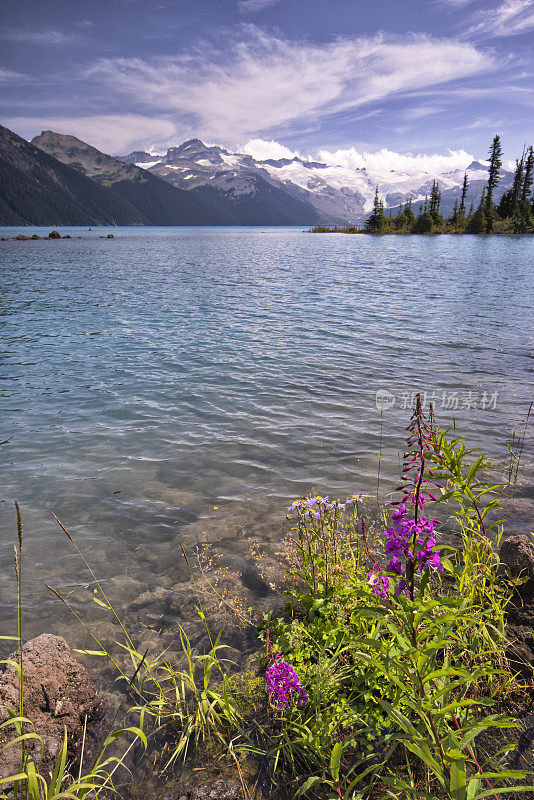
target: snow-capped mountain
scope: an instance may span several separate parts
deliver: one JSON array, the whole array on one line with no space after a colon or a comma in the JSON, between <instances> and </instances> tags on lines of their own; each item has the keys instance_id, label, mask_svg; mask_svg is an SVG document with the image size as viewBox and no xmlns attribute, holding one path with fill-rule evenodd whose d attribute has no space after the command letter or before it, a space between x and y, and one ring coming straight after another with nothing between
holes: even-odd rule
<instances>
[{"instance_id":1,"label":"snow-capped mountain","mask_svg":"<svg viewBox=\"0 0 534 800\"><path fill-rule=\"evenodd\" d=\"M137 152L117 158L127 163L133 163L182 189L209 190L211 199L219 192L227 198L240 198L253 197L258 190L259 182L313 207L321 221L340 224L361 222L371 210L376 184L386 207L393 209L404 203L411 197L415 210L430 193L434 179L438 179L442 193L442 212L446 215L452 211L455 199L460 197L464 168L441 173L431 172L424 160L414 168L414 158L409 168L372 170L364 167L352 169L345 166L304 159L300 157L258 160L246 153L234 153L217 146L208 146L196 138L170 149L164 154L158 155L142 152ZM477 204L487 177L487 165L474 161L466 167L470 185L467 202ZM504 171L499 186L501 192L511 185L512 173Z\"/></svg>"}]
</instances>

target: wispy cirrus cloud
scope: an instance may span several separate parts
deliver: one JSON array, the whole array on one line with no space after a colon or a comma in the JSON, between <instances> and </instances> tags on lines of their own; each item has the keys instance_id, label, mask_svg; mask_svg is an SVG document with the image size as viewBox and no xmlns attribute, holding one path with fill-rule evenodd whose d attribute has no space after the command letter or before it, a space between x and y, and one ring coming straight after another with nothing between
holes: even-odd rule
<instances>
[{"instance_id":1,"label":"wispy cirrus cloud","mask_svg":"<svg viewBox=\"0 0 534 800\"><path fill-rule=\"evenodd\" d=\"M382 35L357 38L343 37L324 43L289 39L269 33L253 25L242 25L230 44L226 38L224 50L206 43L172 57L148 59L134 58L100 59L86 73L86 79L100 83L106 94L135 107L135 113L176 120L200 137L233 145L264 132L327 118L341 112L350 112L399 94L425 89L482 73L494 66L494 56L468 42L414 34L401 38Z\"/></svg>"},{"instance_id":2,"label":"wispy cirrus cloud","mask_svg":"<svg viewBox=\"0 0 534 800\"><path fill-rule=\"evenodd\" d=\"M478 12L473 19L473 23L469 29L469 35L504 37L525 33L534 29L534 0L506 0L493 9L485 9Z\"/></svg>"},{"instance_id":3,"label":"wispy cirrus cloud","mask_svg":"<svg viewBox=\"0 0 534 800\"><path fill-rule=\"evenodd\" d=\"M0 68L0 82L5 82L14 80L18 80L26 78L24 74L14 71L2 68Z\"/></svg>"},{"instance_id":4,"label":"wispy cirrus cloud","mask_svg":"<svg viewBox=\"0 0 534 800\"><path fill-rule=\"evenodd\" d=\"M170 143L175 144L185 138L183 130L172 121L162 118L152 118L140 115L119 113L82 116L64 116L54 115L16 116L5 119L2 123L27 138L31 138L43 130L52 130L73 135L109 154L124 154L139 146L151 150L163 149Z\"/></svg>"},{"instance_id":5,"label":"wispy cirrus cloud","mask_svg":"<svg viewBox=\"0 0 534 800\"><path fill-rule=\"evenodd\" d=\"M237 6L240 13L245 14L254 13L276 5L283 0L238 0Z\"/></svg>"},{"instance_id":6,"label":"wispy cirrus cloud","mask_svg":"<svg viewBox=\"0 0 534 800\"><path fill-rule=\"evenodd\" d=\"M0 38L4 40L35 45L58 45L77 42L80 38L77 34L52 28L37 29L21 28L8 28L0 29Z\"/></svg>"}]
</instances>

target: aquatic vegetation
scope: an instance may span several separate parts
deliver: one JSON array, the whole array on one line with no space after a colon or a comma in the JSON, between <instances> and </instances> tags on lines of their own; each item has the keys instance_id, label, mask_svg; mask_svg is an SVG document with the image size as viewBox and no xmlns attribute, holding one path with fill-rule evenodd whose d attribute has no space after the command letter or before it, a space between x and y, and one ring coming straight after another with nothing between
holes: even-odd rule
<instances>
[{"instance_id":1,"label":"aquatic vegetation","mask_svg":"<svg viewBox=\"0 0 534 800\"><path fill-rule=\"evenodd\" d=\"M106 755L112 745L129 733L146 749L148 740L140 726L129 726L125 728L112 728L105 737L92 764L85 766L83 746L79 764L76 769L68 761L68 744L66 727L52 773L47 773L41 764L44 741L36 730L33 721L24 714L24 671L22 617L22 603L23 535L22 518L18 504L16 504L18 535L18 547L14 546L15 569L17 588L17 636L0 636L4 640L15 640L17 647L16 660L5 660L0 663L13 665L18 676L18 705L16 709L4 707L7 712L7 719L0 724L2 750L20 747L20 766L15 774L4 777L0 780L0 800L83 800L88 797L108 797L115 792L113 777L119 768L127 769L124 759L133 745L128 746L122 756ZM41 751L41 760L35 761L31 745L36 745L35 752Z\"/></svg>"}]
</instances>

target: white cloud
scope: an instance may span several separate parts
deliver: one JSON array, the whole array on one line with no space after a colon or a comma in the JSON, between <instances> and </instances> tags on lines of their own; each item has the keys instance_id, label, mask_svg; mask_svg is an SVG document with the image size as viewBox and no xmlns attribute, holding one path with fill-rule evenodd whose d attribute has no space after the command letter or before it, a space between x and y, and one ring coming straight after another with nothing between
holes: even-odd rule
<instances>
[{"instance_id":1,"label":"white cloud","mask_svg":"<svg viewBox=\"0 0 534 800\"><path fill-rule=\"evenodd\" d=\"M35 30L18 28L4 28L0 33L0 38L5 40L37 45L55 45L71 43L78 41L78 35L71 33L66 33L57 29L46 28L39 30Z\"/></svg>"},{"instance_id":2,"label":"white cloud","mask_svg":"<svg viewBox=\"0 0 534 800\"><path fill-rule=\"evenodd\" d=\"M299 155L298 152L290 150L289 148L273 140L268 141L258 138L250 140L241 148L239 152L250 155L257 160L266 160L271 159L275 160L282 159L291 159Z\"/></svg>"},{"instance_id":3,"label":"white cloud","mask_svg":"<svg viewBox=\"0 0 534 800\"><path fill-rule=\"evenodd\" d=\"M238 0L238 8L241 13L253 13L278 4L282 0Z\"/></svg>"},{"instance_id":4,"label":"white cloud","mask_svg":"<svg viewBox=\"0 0 534 800\"><path fill-rule=\"evenodd\" d=\"M306 40L294 41L271 35L252 25L240 27L240 35L220 50L205 42L196 49L175 57L146 60L139 58L101 59L85 74L90 80L100 80L108 97L125 96L138 114L177 118L200 137L234 145L259 134L297 122L301 125L344 111L353 110L403 92L424 89L488 70L493 64L493 56L478 50L472 43L414 35L403 39L381 36L355 39L340 38L328 43L313 43Z\"/></svg>"},{"instance_id":5,"label":"white cloud","mask_svg":"<svg viewBox=\"0 0 534 800\"><path fill-rule=\"evenodd\" d=\"M0 82L24 78L25 76L21 73L20 73L2 68L0 68Z\"/></svg>"},{"instance_id":6,"label":"white cloud","mask_svg":"<svg viewBox=\"0 0 534 800\"><path fill-rule=\"evenodd\" d=\"M465 169L475 158L464 150L450 151L448 155L434 154L427 155L421 154L416 155L400 153L385 149L374 152L360 152L354 148L334 150L318 150L317 159L331 166L341 166L348 169L355 170L365 168L375 181L387 183L391 180L392 174L405 178L431 176Z\"/></svg>"},{"instance_id":7,"label":"white cloud","mask_svg":"<svg viewBox=\"0 0 534 800\"><path fill-rule=\"evenodd\" d=\"M534 28L534 0L507 0L492 10L486 9L478 13L475 18L475 22L470 29L470 34L501 37L524 33Z\"/></svg>"},{"instance_id":8,"label":"white cloud","mask_svg":"<svg viewBox=\"0 0 534 800\"><path fill-rule=\"evenodd\" d=\"M75 136L103 151L113 155L124 154L141 147L150 151L165 149L168 143L176 143L184 138L183 133L179 131L174 123L165 119L151 118L129 114L118 114L77 117L17 117L6 120L5 124L11 129L30 139L41 131L50 129Z\"/></svg>"}]
</instances>

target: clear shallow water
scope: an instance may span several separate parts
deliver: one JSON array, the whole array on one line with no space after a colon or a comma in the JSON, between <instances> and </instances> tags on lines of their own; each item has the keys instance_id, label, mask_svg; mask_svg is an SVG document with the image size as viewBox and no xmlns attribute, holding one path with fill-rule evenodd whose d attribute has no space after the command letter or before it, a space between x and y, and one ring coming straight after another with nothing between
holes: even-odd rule
<instances>
[{"instance_id":1,"label":"clear shallow water","mask_svg":"<svg viewBox=\"0 0 534 800\"><path fill-rule=\"evenodd\" d=\"M53 510L77 539L117 603L153 644L165 620L185 618L194 598L179 544L191 552L199 543L216 568L225 567L257 598L268 598L269 587L257 571L255 553L264 550L264 564L274 565L283 533L286 501L314 488L336 496L359 490L375 492L381 421L375 393L382 388L394 394L396 404L383 413L381 495L395 487L411 392L433 393L439 422L450 424L497 459L505 460L512 430L521 431L533 393L534 238L530 237L376 237L303 234L300 229L114 228L115 240L100 239L109 229L62 229L82 239L0 243L0 441L10 440L0 447L0 624L7 629L13 622L12 547L16 534L12 499L20 500L25 524L27 632L68 630L72 642L75 624L41 586L44 579L82 605L79 586L87 584L87 573L50 516ZM529 530L534 481L531 436L524 451L522 484L512 512L514 530ZM47 229L0 229L0 234L49 233Z\"/></svg>"}]
</instances>

